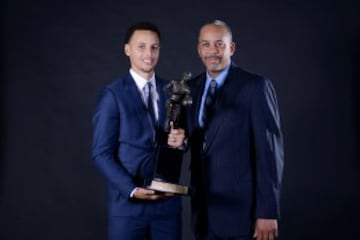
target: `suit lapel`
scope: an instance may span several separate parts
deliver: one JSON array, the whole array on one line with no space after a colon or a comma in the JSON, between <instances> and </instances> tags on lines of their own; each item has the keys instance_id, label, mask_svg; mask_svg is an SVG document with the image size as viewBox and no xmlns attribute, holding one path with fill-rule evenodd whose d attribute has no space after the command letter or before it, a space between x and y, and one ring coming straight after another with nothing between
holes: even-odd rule
<instances>
[{"instance_id":1,"label":"suit lapel","mask_svg":"<svg viewBox=\"0 0 360 240\"><path fill-rule=\"evenodd\" d=\"M234 76L232 67L230 67L229 72L224 83L224 84L219 90L217 97L215 108L215 113L213 117L210 130L207 132L207 136L206 147L204 151L210 147L217 134L223 125L224 123L224 117L223 112L224 108L223 106L230 101L234 101L232 100L236 97L232 95L238 93L236 92L238 88L234 85L236 82L236 80L240 81L240 79L233 79Z\"/></svg>"},{"instance_id":2,"label":"suit lapel","mask_svg":"<svg viewBox=\"0 0 360 240\"><path fill-rule=\"evenodd\" d=\"M130 104L132 104L137 111L137 113L138 121L142 123L143 124L145 129L150 129L152 132L152 139L155 140L155 129L153 125L142 98L138 88L135 82L129 73L128 75L125 79L125 85L126 91L123 92L128 96L125 98L129 99ZM147 119L147 121L144 120Z\"/></svg>"},{"instance_id":3,"label":"suit lapel","mask_svg":"<svg viewBox=\"0 0 360 240\"><path fill-rule=\"evenodd\" d=\"M164 82L157 77L156 78L156 84L157 90L159 97L158 105L159 113L159 127L162 128L165 121L166 115L166 110L167 112L166 105L162 103L165 103L167 98L167 97L163 89L164 89Z\"/></svg>"},{"instance_id":4,"label":"suit lapel","mask_svg":"<svg viewBox=\"0 0 360 240\"><path fill-rule=\"evenodd\" d=\"M191 119L191 122L195 123L193 124L194 128L200 128L198 118L200 110L202 95L202 94L204 90L206 79L206 75L204 74L202 74L199 79L200 81L195 82L193 88L191 89L193 98L193 103L195 106L193 109L191 116L193 116L193 119Z\"/></svg>"}]
</instances>

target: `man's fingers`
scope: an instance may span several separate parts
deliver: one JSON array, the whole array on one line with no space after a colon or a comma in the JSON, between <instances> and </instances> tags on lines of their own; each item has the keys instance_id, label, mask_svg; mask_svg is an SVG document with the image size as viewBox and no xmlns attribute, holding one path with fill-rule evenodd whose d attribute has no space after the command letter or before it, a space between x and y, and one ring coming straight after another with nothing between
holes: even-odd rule
<instances>
[{"instance_id":1,"label":"man's fingers","mask_svg":"<svg viewBox=\"0 0 360 240\"><path fill-rule=\"evenodd\" d=\"M164 193L164 196L167 197L171 197L175 195L174 193Z\"/></svg>"},{"instance_id":2,"label":"man's fingers","mask_svg":"<svg viewBox=\"0 0 360 240\"><path fill-rule=\"evenodd\" d=\"M155 191L148 189L142 188L138 188L135 193L136 194L134 194L136 198L143 199L149 199L153 194L154 196Z\"/></svg>"},{"instance_id":3,"label":"man's fingers","mask_svg":"<svg viewBox=\"0 0 360 240\"><path fill-rule=\"evenodd\" d=\"M254 233L253 238L256 238L256 240L274 240L277 238L278 234L277 220L275 219L257 219L255 225L255 229Z\"/></svg>"},{"instance_id":4,"label":"man's fingers","mask_svg":"<svg viewBox=\"0 0 360 240\"><path fill-rule=\"evenodd\" d=\"M134 194L135 198L139 199L148 200L158 200L168 198L174 196L174 194L170 193L158 194L153 190L148 189L144 188L138 188Z\"/></svg>"},{"instance_id":5,"label":"man's fingers","mask_svg":"<svg viewBox=\"0 0 360 240\"><path fill-rule=\"evenodd\" d=\"M143 192L145 195L154 195L155 193L155 191L147 189L144 189Z\"/></svg>"},{"instance_id":6,"label":"man's fingers","mask_svg":"<svg viewBox=\"0 0 360 240\"><path fill-rule=\"evenodd\" d=\"M276 233L274 231L270 231L263 230L259 231L256 231L253 236L254 239L259 240L275 240L277 237Z\"/></svg>"}]
</instances>

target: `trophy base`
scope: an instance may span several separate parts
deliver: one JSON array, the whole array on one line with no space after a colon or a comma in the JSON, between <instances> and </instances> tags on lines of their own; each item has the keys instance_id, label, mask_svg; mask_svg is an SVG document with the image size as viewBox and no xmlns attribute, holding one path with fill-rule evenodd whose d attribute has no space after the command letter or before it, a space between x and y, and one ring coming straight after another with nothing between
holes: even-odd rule
<instances>
[{"instance_id":1,"label":"trophy base","mask_svg":"<svg viewBox=\"0 0 360 240\"><path fill-rule=\"evenodd\" d=\"M150 185L146 188L157 191L162 192L172 193L180 195L190 195L190 188L186 186L171 183L152 180Z\"/></svg>"}]
</instances>

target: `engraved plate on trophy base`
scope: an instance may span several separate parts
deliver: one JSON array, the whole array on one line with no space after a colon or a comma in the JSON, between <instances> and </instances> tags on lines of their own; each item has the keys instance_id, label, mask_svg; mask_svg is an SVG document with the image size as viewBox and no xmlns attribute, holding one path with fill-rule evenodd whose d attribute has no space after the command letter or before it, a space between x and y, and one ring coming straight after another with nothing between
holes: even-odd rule
<instances>
[{"instance_id":1,"label":"engraved plate on trophy base","mask_svg":"<svg viewBox=\"0 0 360 240\"><path fill-rule=\"evenodd\" d=\"M156 180L155 178L153 181L152 179L150 186L146 187L149 189L157 191L162 192L172 193L182 195L190 195L190 188L187 186L176 184L169 183Z\"/></svg>"}]
</instances>

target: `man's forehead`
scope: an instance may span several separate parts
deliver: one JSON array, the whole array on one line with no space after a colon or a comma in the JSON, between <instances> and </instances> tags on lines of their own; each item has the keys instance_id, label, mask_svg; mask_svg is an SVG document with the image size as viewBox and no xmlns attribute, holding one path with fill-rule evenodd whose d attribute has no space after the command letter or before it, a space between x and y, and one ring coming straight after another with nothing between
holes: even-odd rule
<instances>
[{"instance_id":1,"label":"man's forehead","mask_svg":"<svg viewBox=\"0 0 360 240\"><path fill-rule=\"evenodd\" d=\"M221 25L210 24L206 24L208 25L204 25L201 29L201 32L206 32L210 31L215 32L213 31L218 32L224 32L222 33L226 32L226 27Z\"/></svg>"},{"instance_id":2,"label":"man's forehead","mask_svg":"<svg viewBox=\"0 0 360 240\"><path fill-rule=\"evenodd\" d=\"M219 41L226 41L230 39L228 34L218 33L210 33L210 32L208 33L200 34L199 39L199 41L203 42L204 41L218 42Z\"/></svg>"},{"instance_id":3,"label":"man's forehead","mask_svg":"<svg viewBox=\"0 0 360 240\"><path fill-rule=\"evenodd\" d=\"M147 30L136 30L132 35L130 39L131 40L144 41L144 42L149 39L156 39L157 42L159 42L159 38L155 32Z\"/></svg>"}]
</instances>

